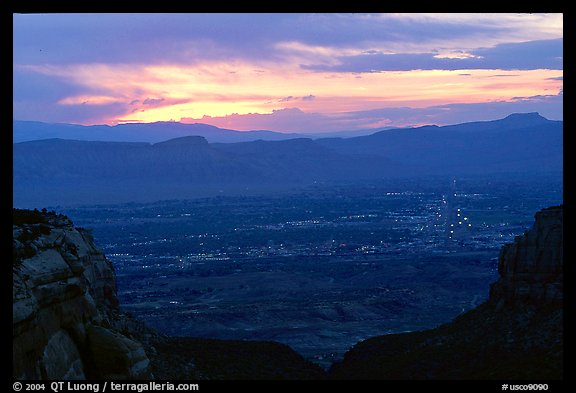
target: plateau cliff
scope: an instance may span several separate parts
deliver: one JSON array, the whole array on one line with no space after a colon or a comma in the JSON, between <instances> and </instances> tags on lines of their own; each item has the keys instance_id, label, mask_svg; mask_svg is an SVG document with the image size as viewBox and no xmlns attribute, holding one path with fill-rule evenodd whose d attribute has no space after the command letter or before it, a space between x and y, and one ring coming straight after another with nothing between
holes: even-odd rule
<instances>
[{"instance_id":1,"label":"plateau cliff","mask_svg":"<svg viewBox=\"0 0 576 393\"><path fill-rule=\"evenodd\" d=\"M515 379L523 380L563 379L563 206L544 209L536 213L534 226L511 244L502 247L499 259L499 280L492 285L489 300L475 309L458 317L454 321L430 330L376 337L360 342L349 351L342 362L334 365L331 370L332 377L338 379L390 379L395 380L418 379Z\"/></svg>"}]
</instances>

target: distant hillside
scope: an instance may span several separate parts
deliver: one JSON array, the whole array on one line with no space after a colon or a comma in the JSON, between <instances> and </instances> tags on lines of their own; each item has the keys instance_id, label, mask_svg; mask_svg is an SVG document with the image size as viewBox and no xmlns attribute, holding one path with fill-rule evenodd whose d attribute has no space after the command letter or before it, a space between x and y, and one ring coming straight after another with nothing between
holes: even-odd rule
<instances>
[{"instance_id":1,"label":"distant hillside","mask_svg":"<svg viewBox=\"0 0 576 393\"><path fill-rule=\"evenodd\" d=\"M209 142L216 142L229 143L260 140L283 140L304 136L299 134L274 132L265 130L243 131L224 129L201 123L190 124L173 122L137 123L120 124L115 126L99 125L87 126L58 123L54 124L31 121L14 121L13 122L13 143L54 138L90 141L141 142L154 143L186 136L202 136Z\"/></svg>"},{"instance_id":2,"label":"distant hillside","mask_svg":"<svg viewBox=\"0 0 576 393\"><path fill-rule=\"evenodd\" d=\"M430 126L415 128L389 130L362 137L317 139L297 138L279 141L258 141L234 143L210 143L202 136L185 136L153 144L130 142L93 142L73 140L51 139L18 143L13 144L14 206L28 207L63 204L140 201L217 195L228 193L265 192L326 182L357 181L409 176L481 174L510 174L561 173L563 164L563 122L550 121L536 114L515 114L496 121L468 123L444 127Z\"/></svg>"},{"instance_id":3,"label":"distant hillside","mask_svg":"<svg viewBox=\"0 0 576 393\"><path fill-rule=\"evenodd\" d=\"M432 125L414 128L386 130L371 135L345 139L339 138L319 139L318 143L335 151L348 154L371 155L382 157L408 165L413 165L416 171L424 170L431 173L450 173L454 174L517 171L523 172L562 171L563 129L563 121L550 121L536 113L525 114L513 114L503 119L492 121L474 122L440 127Z\"/></svg>"}]
</instances>

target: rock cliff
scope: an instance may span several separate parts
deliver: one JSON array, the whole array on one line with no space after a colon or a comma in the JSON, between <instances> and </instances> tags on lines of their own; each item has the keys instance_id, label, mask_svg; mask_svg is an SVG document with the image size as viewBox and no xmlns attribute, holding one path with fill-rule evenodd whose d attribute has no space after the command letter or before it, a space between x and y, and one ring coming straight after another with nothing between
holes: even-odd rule
<instances>
[{"instance_id":1,"label":"rock cliff","mask_svg":"<svg viewBox=\"0 0 576 393\"><path fill-rule=\"evenodd\" d=\"M141 379L151 377L149 361L142 345L120 333L117 327L122 325L122 316L119 311L116 293L114 268L111 263L95 245L89 232L75 227L66 217L52 213L14 209L13 226L13 377L17 379L83 379L90 378L123 379Z\"/></svg>"},{"instance_id":2,"label":"rock cliff","mask_svg":"<svg viewBox=\"0 0 576 393\"><path fill-rule=\"evenodd\" d=\"M563 298L563 211L562 206L540 210L535 216L535 223L532 229L521 236L517 236L514 242L503 247L499 259L499 269L500 279L491 286L490 301L501 306L525 302L537 304L543 304L561 302Z\"/></svg>"},{"instance_id":3,"label":"rock cliff","mask_svg":"<svg viewBox=\"0 0 576 393\"><path fill-rule=\"evenodd\" d=\"M418 379L512 379L524 380L563 379L563 206L544 209L536 213L533 227L513 242L503 247L499 259L499 280L492 285L489 300L475 309L438 328L424 331L375 337L359 343L346 354L342 362L333 366L330 373L333 379L391 379L395 380Z\"/></svg>"}]
</instances>

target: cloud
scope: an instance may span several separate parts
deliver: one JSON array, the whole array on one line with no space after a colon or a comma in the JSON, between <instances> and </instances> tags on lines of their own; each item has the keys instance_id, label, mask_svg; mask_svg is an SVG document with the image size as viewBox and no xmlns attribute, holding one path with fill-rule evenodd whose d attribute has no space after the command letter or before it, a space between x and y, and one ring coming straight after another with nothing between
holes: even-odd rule
<instances>
[{"instance_id":1,"label":"cloud","mask_svg":"<svg viewBox=\"0 0 576 393\"><path fill-rule=\"evenodd\" d=\"M15 101L26 100L31 100L47 102L54 102L62 99L72 94L79 94L85 92L84 88L74 83L55 78L50 75L39 73L34 70L20 67L14 67L13 72L13 82L14 86L13 93L13 98Z\"/></svg>"},{"instance_id":2,"label":"cloud","mask_svg":"<svg viewBox=\"0 0 576 393\"><path fill-rule=\"evenodd\" d=\"M23 68L22 80L29 73L44 83L59 81L73 81L70 95L64 89L56 96L49 96L42 101L43 111L38 111L39 105L29 103L35 100L33 85L27 95L15 95L14 118L31 121L42 115L42 121L116 124L121 119L139 119L143 122L164 121L171 119L188 118L201 122L205 114L215 125L239 129L270 128L280 131L332 131L388 125L387 117L380 118L345 115L383 107L426 107L457 102L506 101L511 97L544 95L561 88L562 82L556 79L562 72L542 70L508 71L477 70L466 74L448 71L413 71L400 74L374 73L364 74L359 82L353 73L331 73L319 78L319 74L301 71L297 76L287 75L284 69L267 71L264 76L254 75L250 66L236 67L235 79L231 80L228 72L229 68L215 64L210 67L116 67L107 66L45 67ZM110 108L110 114L97 119L93 115L105 113L88 107L96 106ZM190 79L196 75L203 73L205 68L210 70L210 79ZM296 106L301 112L272 112ZM292 113L292 120L280 116ZM61 106L70 107L66 112ZM316 94L308 94L312 88Z\"/></svg>"},{"instance_id":3,"label":"cloud","mask_svg":"<svg viewBox=\"0 0 576 393\"><path fill-rule=\"evenodd\" d=\"M14 48L13 55L15 64L144 63L150 64L167 63L193 64L207 60L242 59L257 62L263 59L270 61L284 61L291 55L309 51L308 55L337 56L355 50L356 54L395 53L430 53L434 50L445 51L466 51L483 46L491 47L506 42L522 42L562 37L562 14L297 14L293 13L255 14L242 13L234 14L75 14L13 14ZM287 47L282 44L293 43Z\"/></svg>"},{"instance_id":4,"label":"cloud","mask_svg":"<svg viewBox=\"0 0 576 393\"><path fill-rule=\"evenodd\" d=\"M312 101L316 99L316 96L310 94L310 95L299 97L289 96L281 98L274 102L276 102L281 103L293 101Z\"/></svg>"},{"instance_id":5,"label":"cloud","mask_svg":"<svg viewBox=\"0 0 576 393\"><path fill-rule=\"evenodd\" d=\"M325 72L354 72L358 73L392 71L429 70L499 69L512 70L552 69L557 70L563 69L563 39L554 39L507 44L499 44L492 48L482 48L471 51L467 56L441 57L434 53L396 54L374 53L349 56L342 56L338 58L339 63L334 65L328 64L302 64L302 69Z\"/></svg>"},{"instance_id":6,"label":"cloud","mask_svg":"<svg viewBox=\"0 0 576 393\"><path fill-rule=\"evenodd\" d=\"M147 98L142 102L144 106L145 105L155 106L159 105L165 101L165 99L163 98L156 99L152 98Z\"/></svg>"},{"instance_id":7,"label":"cloud","mask_svg":"<svg viewBox=\"0 0 576 393\"><path fill-rule=\"evenodd\" d=\"M494 74L486 77L493 78L501 78L514 77L518 77L521 75L517 74ZM551 78L550 80L552 80Z\"/></svg>"},{"instance_id":8,"label":"cloud","mask_svg":"<svg viewBox=\"0 0 576 393\"><path fill-rule=\"evenodd\" d=\"M200 118L183 118L179 121L186 123L204 123L223 128L229 128L237 130L269 130L283 132L300 132L304 131L313 132L320 130L337 130L341 129L337 119L333 119L328 116L317 113L308 113L304 112L297 107L274 110L270 113L264 114L257 113L241 114L234 114L218 117L204 116Z\"/></svg>"},{"instance_id":9,"label":"cloud","mask_svg":"<svg viewBox=\"0 0 576 393\"><path fill-rule=\"evenodd\" d=\"M275 56L274 45L288 35L303 38L315 28L308 27L308 33L294 31L294 26L306 15L292 14L225 14L221 13L159 14L91 14L68 14L15 14L13 18L14 44L14 62L18 64L78 64L82 63L143 64L177 63L190 65L208 60L235 59L268 59Z\"/></svg>"},{"instance_id":10,"label":"cloud","mask_svg":"<svg viewBox=\"0 0 576 393\"><path fill-rule=\"evenodd\" d=\"M13 102L13 117L17 120L29 120L40 121L50 123L59 123L82 124L88 125L97 124L101 124L103 119L113 118L121 116L128 112L130 107L125 104L117 102L99 105L57 105L40 101L32 100L22 100Z\"/></svg>"},{"instance_id":11,"label":"cloud","mask_svg":"<svg viewBox=\"0 0 576 393\"><path fill-rule=\"evenodd\" d=\"M453 104L430 108L435 112L432 117L436 120L436 124L452 124L477 120L489 120L502 118L512 113L521 113L538 112L543 116L551 120L563 120L563 98L560 93L559 95L555 95L524 97L517 97L513 100L507 101L488 102L469 104Z\"/></svg>"},{"instance_id":12,"label":"cloud","mask_svg":"<svg viewBox=\"0 0 576 393\"><path fill-rule=\"evenodd\" d=\"M563 73L533 69L562 70L562 14L255 14L13 14L14 118L46 121L114 124L119 119L133 118L152 121L184 117L200 119L209 114L213 121L237 121L247 127L250 123L293 130L305 128L333 130L384 124L394 119L369 117L365 110L386 107L426 107L454 102L504 101L512 97L534 97L558 90ZM416 70L431 71L392 72Z\"/></svg>"},{"instance_id":13,"label":"cloud","mask_svg":"<svg viewBox=\"0 0 576 393\"><path fill-rule=\"evenodd\" d=\"M542 115L552 120L559 120L563 118L562 106L563 98L561 93L556 95L543 95L527 97L517 97L508 101L501 101L474 103L456 103L419 108L409 107L392 107L361 111L354 111L328 115L314 112L305 112L295 107L272 111L268 114L233 114L228 116L214 117L206 116L199 118L183 118L179 121L186 123L205 123L219 127L240 130L269 130L282 132L315 133L369 129L379 129L387 127L408 127L428 124L447 125L475 121L500 119L512 113L538 112Z\"/></svg>"},{"instance_id":14,"label":"cloud","mask_svg":"<svg viewBox=\"0 0 576 393\"><path fill-rule=\"evenodd\" d=\"M13 118L34 120L54 123L61 122L84 124L90 124L101 121L102 117L108 118L120 115L128 111L129 106L115 100L110 100L99 105L83 105L87 98L79 99L73 104L73 97L81 97L91 91L87 90L85 86L80 86L72 82L23 68L15 67L13 71L14 88L13 93ZM94 96L102 96L99 92Z\"/></svg>"},{"instance_id":15,"label":"cloud","mask_svg":"<svg viewBox=\"0 0 576 393\"><path fill-rule=\"evenodd\" d=\"M480 58L484 64L483 68L514 69L524 70L529 69L555 69L559 70L563 69L563 38L558 39L531 41L519 43L505 43L497 45L491 48L481 48L473 51L473 54Z\"/></svg>"},{"instance_id":16,"label":"cloud","mask_svg":"<svg viewBox=\"0 0 576 393\"><path fill-rule=\"evenodd\" d=\"M552 120L563 120L563 99L561 91L558 95L543 95L527 97L514 97L512 100L474 103L456 103L419 108L403 107L385 108L366 111L358 111L345 114L349 120L361 119L364 124L370 124L370 118L374 120L373 124L380 122L389 126L395 126L399 127L425 125L425 124L448 125L473 121L492 120L502 118L512 113L519 113L538 112L543 116Z\"/></svg>"}]
</instances>

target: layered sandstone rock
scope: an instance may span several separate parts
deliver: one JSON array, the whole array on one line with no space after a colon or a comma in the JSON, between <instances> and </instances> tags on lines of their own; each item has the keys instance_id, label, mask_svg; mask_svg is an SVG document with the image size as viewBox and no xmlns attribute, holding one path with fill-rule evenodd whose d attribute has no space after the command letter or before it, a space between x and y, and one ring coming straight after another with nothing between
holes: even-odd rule
<instances>
[{"instance_id":1,"label":"layered sandstone rock","mask_svg":"<svg viewBox=\"0 0 576 393\"><path fill-rule=\"evenodd\" d=\"M145 378L150 376L148 359L141 344L120 334L114 328L122 318L118 308L113 266L96 247L88 232L74 227L71 222L59 216L44 214L43 223L22 224L13 226L13 377L19 379L74 379L97 378ZM104 359L101 343L105 343L105 350L120 361L111 369Z\"/></svg>"}]
</instances>

